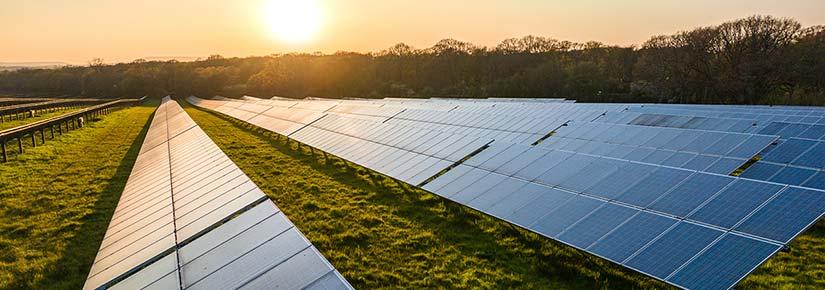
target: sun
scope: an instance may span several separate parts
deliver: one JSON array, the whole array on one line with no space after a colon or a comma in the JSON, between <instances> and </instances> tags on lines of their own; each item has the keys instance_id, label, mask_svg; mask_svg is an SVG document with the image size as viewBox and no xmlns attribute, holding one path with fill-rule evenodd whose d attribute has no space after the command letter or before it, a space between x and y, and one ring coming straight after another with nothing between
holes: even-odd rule
<instances>
[{"instance_id":1,"label":"sun","mask_svg":"<svg viewBox=\"0 0 825 290\"><path fill-rule=\"evenodd\" d=\"M270 0L267 4L264 11L267 22L272 35L282 41L294 44L304 43L315 38L319 32L323 23L324 18L322 9L318 2L314 0Z\"/></svg>"}]
</instances>

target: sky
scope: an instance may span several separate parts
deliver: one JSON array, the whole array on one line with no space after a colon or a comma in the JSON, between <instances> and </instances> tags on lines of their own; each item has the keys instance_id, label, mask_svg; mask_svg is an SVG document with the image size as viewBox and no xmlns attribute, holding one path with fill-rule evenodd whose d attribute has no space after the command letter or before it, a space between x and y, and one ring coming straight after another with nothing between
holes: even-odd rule
<instances>
[{"instance_id":1,"label":"sky","mask_svg":"<svg viewBox=\"0 0 825 290\"><path fill-rule=\"evenodd\" d=\"M440 39L451 38L486 46L494 46L505 38L535 35L580 42L593 40L616 45L639 45L654 35L667 34L759 14L794 18L806 26L825 24L825 0L623 0L584 0L572 1L550 0L290 0L123 0L0 0L0 62L63 62L84 65L94 58L102 58L106 62L126 62L141 58L164 57L204 57L214 54L240 57L290 52L379 51L402 41L419 49L429 47Z\"/></svg>"}]
</instances>

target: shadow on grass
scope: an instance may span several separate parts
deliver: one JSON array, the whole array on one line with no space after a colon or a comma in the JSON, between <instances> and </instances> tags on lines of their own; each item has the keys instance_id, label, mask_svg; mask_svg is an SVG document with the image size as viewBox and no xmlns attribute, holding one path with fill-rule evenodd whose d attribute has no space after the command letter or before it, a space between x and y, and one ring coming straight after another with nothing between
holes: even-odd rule
<instances>
[{"instance_id":1,"label":"shadow on grass","mask_svg":"<svg viewBox=\"0 0 825 290\"><path fill-rule=\"evenodd\" d=\"M598 258L486 215L423 190L330 155L326 158L320 150L310 151L306 145L301 145L284 137L219 113L193 107L183 102L185 107L192 107L228 122L237 129L254 136L276 150L301 162L328 177L347 183L359 191L376 193L369 200L392 210L395 214L430 228L436 233L438 240L456 247L463 255L474 256L492 264L503 266L518 275L532 275L564 281L564 287L588 289L599 288L665 288L670 286L642 276ZM336 245L356 248L361 246L356 239L344 242L352 245ZM529 265L525 270L522 265L509 262L517 260ZM511 247L514 243L522 249L516 251ZM359 282L347 277L357 288ZM516 242L501 242L508 239Z\"/></svg>"},{"instance_id":2,"label":"shadow on grass","mask_svg":"<svg viewBox=\"0 0 825 290\"><path fill-rule=\"evenodd\" d=\"M53 270L44 274L45 279L40 279L41 283L34 285L33 289L81 289L93 263L109 223L129 176L153 117L155 113L152 113L128 150L126 154L121 160L114 175L98 200L94 204L92 213L86 216L81 220L82 224L78 230L79 234L67 242L60 259L56 262ZM154 106L153 102L142 106ZM78 279L66 279L75 277Z\"/></svg>"}]
</instances>

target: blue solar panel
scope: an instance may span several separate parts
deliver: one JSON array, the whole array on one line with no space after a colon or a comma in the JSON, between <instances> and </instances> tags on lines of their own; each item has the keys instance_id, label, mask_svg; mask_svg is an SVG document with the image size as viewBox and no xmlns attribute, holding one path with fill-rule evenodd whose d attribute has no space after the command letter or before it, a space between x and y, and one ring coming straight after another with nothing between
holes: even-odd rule
<instances>
[{"instance_id":1,"label":"blue solar panel","mask_svg":"<svg viewBox=\"0 0 825 290\"><path fill-rule=\"evenodd\" d=\"M585 192L594 195L610 199L614 199L635 184L654 171L656 167L648 165L633 163L629 163L620 170L616 171L593 186L583 191Z\"/></svg>"},{"instance_id":2,"label":"blue solar panel","mask_svg":"<svg viewBox=\"0 0 825 290\"><path fill-rule=\"evenodd\" d=\"M676 137L681 134L681 130L664 130L657 134L655 138L648 140L643 146L654 148L663 148L668 142Z\"/></svg>"},{"instance_id":3,"label":"blue solar panel","mask_svg":"<svg viewBox=\"0 0 825 290\"><path fill-rule=\"evenodd\" d=\"M735 179L728 177L701 173L697 173L686 180L653 204L649 208L681 217L686 216L704 202L733 181Z\"/></svg>"},{"instance_id":4,"label":"blue solar panel","mask_svg":"<svg viewBox=\"0 0 825 290\"><path fill-rule=\"evenodd\" d=\"M654 164L661 164L666 160L675 154L673 152L660 150L656 150L644 158L645 159L639 160L642 162Z\"/></svg>"},{"instance_id":5,"label":"blue solar panel","mask_svg":"<svg viewBox=\"0 0 825 290\"><path fill-rule=\"evenodd\" d=\"M718 157L715 157L703 155L697 155L691 160L682 166L681 167L688 169L703 171L704 169L708 167L712 164L717 161Z\"/></svg>"},{"instance_id":6,"label":"blue solar panel","mask_svg":"<svg viewBox=\"0 0 825 290\"><path fill-rule=\"evenodd\" d=\"M497 172L509 176L514 174L520 170L526 167L548 152L547 151L535 148L532 148L525 151L511 160L507 162L495 171Z\"/></svg>"},{"instance_id":7,"label":"blue solar panel","mask_svg":"<svg viewBox=\"0 0 825 290\"><path fill-rule=\"evenodd\" d=\"M523 207L516 209L504 217L516 224L526 227L531 225L547 214L551 212L572 198L577 195L567 192L543 186L534 199L525 201L520 198L514 198L523 200Z\"/></svg>"},{"instance_id":8,"label":"blue solar panel","mask_svg":"<svg viewBox=\"0 0 825 290\"><path fill-rule=\"evenodd\" d=\"M586 167L599 158L595 157L578 154L567 159L561 163L555 166L537 178L536 180L546 185L554 186L558 185L563 181L578 174Z\"/></svg>"},{"instance_id":9,"label":"blue solar panel","mask_svg":"<svg viewBox=\"0 0 825 290\"><path fill-rule=\"evenodd\" d=\"M670 166L675 167L680 167L685 164L689 161L693 159L693 158L698 155L691 153L679 152L675 152L672 156L660 163L662 165Z\"/></svg>"},{"instance_id":10,"label":"blue solar panel","mask_svg":"<svg viewBox=\"0 0 825 290\"><path fill-rule=\"evenodd\" d=\"M663 148L674 150L681 150L687 145L695 140L700 137L701 133L697 131L685 131L678 136L669 141Z\"/></svg>"},{"instance_id":11,"label":"blue solar panel","mask_svg":"<svg viewBox=\"0 0 825 290\"><path fill-rule=\"evenodd\" d=\"M728 158L721 158L704 170L708 172L726 175L730 174L746 162L745 160L736 159Z\"/></svg>"},{"instance_id":12,"label":"blue solar panel","mask_svg":"<svg viewBox=\"0 0 825 290\"><path fill-rule=\"evenodd\" d=\"M767 180L783 168L782 166L763 162L756 162L743 172L740 176L742 177L759 180Z\"/></svg>"},{"instance_id":13,"label":"blue solar panel","mask_svg":"<svg viewBox=\"0 0 825 290\"><path fill-rule=\"evenodd\" d=\"M774 136L752 135L741 144L735 148L731 151L727 153L728 156L746 159L750 159L764 149L777 138Z\"/></svg>"},{"instance_id":14,"label":"blue solar panel","mask_svg":"<svg viewBox=\"0 0 825 290\"><path fill-rule=\"evenodd\" d=\"M591 187L600 181L604 179L613 173L619 170L623 163L620 161L608 159L598 159L593 162L580 171L587 174L580 174L572 176L560 182L560 187L573 191L580 192L584 191L586 189Z\"/></svg>"},{"instance_id":15,"label":"blue solar panel","mask_svg":"<svg viewBox=\"0 0 825 290\"><path fill-rule=\"evenodd\" d=\"M772 239L784 243L790 242L793 237L809 226L810 221L818 219L825 210L825 193L817 191L791 187L781 193L735 229L736 230Z\"/></svg>"},{"instance_id":16,"label":"blue solar panel","mask_svg":"<svg viewBox=\"0 0 825 290\"><path fill-rule=\"evenodd\" d=\"M656 151L656 150L649 148L640 147L633 150L628 154L626 154L623 158L628 160L639 161L643 160L646 157Z\"/></svg>"},{"instance_id":17,"label":"blue solar panel","mask_svg":"<svg viewBox=\"0 0 825 290\"><path fill-rule=\"evenodd\" d=\"M806 152L796 160L792 163L795 165L816 168L825 168L825 142L818 142L815 146Z\"/></svg>"},{"instance_id":18,"label":"blue solar panel","mask_svg":"<svg viewBox=\"0 0 825 290\"><path fill-rule=\"evenodd\" d=\"M800 139L790 139L781 143L763 158L762 160L779 163L789 163L801 155L815 144L816 141Z\"/></svg>"},{"instance_id":19,"label":"blue solar panel","mask_svg":"<svg viewBox=\"0 0 825 290\"><path fill-rule=\"evenodd\" d=\"M782 136L784 138L790 138L799 136L801 133L809 128L809 125L805 124L797 124L793 123L795 124L789 124L784 128L777 133L776 135Z\"/></svg>"},{"instance_id":20,"label":"blue solar panel","mask_svg":"<svg viewBox=\"0 0 825 290\"><path fill-rule=\"evenodd\" d=\"M563 241L580 248L585 249L594 242L634 215L638 211L627 207L608 203L594 211L594 212L562 233L558 238Z\"/></svg>"},{"instance_id":21,"label":"blue solar panel","mask_svg":"<svg viewBox=\"0 0 825 290\"><path fill-rule=\"evenodd\" d=\"M701 136L685 146L683 149L686 151L697 152L705 152L710 148L718 141L723 138L727 134L719 132L704 132Z\"/></svg>"},{"instance_id":22,"label":"blue solar panel","mask_svg":"<svg viewBox=\"0 0 825 290\"><path fill-rule=\"evenodd\" d=\"M454 201L462 203L466 203L475 198L504 180L508 178L503 175L495 173L489 173L476 182L475 182L464 188L454 195L450 197Z\"/></svg>"},{"instance_id":23,"label":"blue solar panel","mask_svg":"<svg viewBox=\"0 0 825 290\"><path fill-rule=\"evenodd\" d=\"M472 168L466 173L455 180L447 184L441 188L437 191L441 196L449 198L470 185L478 181L488 174L490 173L487 171L475 168Z\"/></svg>"},{"instance_id":24,"label":"blue solar panel","mask_svg":"<svg viewBox=\"0 0 825 290\"><path fill-rule=\"evenodd\" d=\"M514 193L521 190L528 183L525 181L512 178L508 178L499 183L468 203L469 206L481 210L486 210L488 209L497 203L510 196Z\"/></svg>"},{"instance_id":25,"label":"blue solar panel","mask_svg":"<svg viewBox=\"0 0 825 290\"><path fill-rule=\"evenodd\" d=\"M719 155L724 155L731 151L743 142L743 135L733 134L724 134L718 140L710 146L702 149L704 153Z\"/></svg>"},{"instance_id":26,"label":"blue solar panel","mask_svg":"<svg viewBox=\"0 0 825 290\"><path fill-rule=\"evenodd\" d=\"M625 264L631 267L663 280L678 268L702 250L710 243L723 234L721 231L716 230L693 224L682 222L649 245Z\"/></svg>"},{"instance_id":27,"label":"blue solar panel","mask_svg":"<svg viewBox=\"0 0 825 290\"><path fill-rule=\"evenodd\" d=\"M743 218L749 214L777 192L784 187L779 185L740 179L714 197L713 199L689 217L695 220L727 228L731 228Z\"/></svg>"},{"instance_id":28,"label":"blue solar panel","mask_svg":"<svg viewBox=\"0 0 825 290\"><path fill-rule=\"evenodd\" d=\"M789 123L776 122L772 122L758 132L760 134L771 135L775 135L780 131L789 125L787 124Z\"/></svg>"},{"instance_id":29,"label":"blue solar panel","mask_svg":"<svg viewBox=\"0 0 825 290\"><path fill-rule=\"evenodd\" d=\"M518 171L514 176L518 176L527 180L533 180L558 164L573 156L575 154L566 152L558 151L551 151L526 167Z\"/></svg>"},{"instance_id":30,"label":"blue solar panel","mask_svg":"<svg viewBox=\"0 0 825 290\"><path fill-rule=\"evenodd\" d=\"M590 198L580 195L576 195L562 205L553 210L537 221L529 228L535 231L550 237L554 237L571 225L593 211L597 208L606 203L596 199Z\"/></svg>"},{"instance_id":31,"label":"blue solar panel","mask_svg":"<svg viewBox=\"0 0 825 290\"><path fill-rule=\"evenodd\" d=\"M813 139L820 139L824 137L825 137L825 126L821 125L812 125L805 131L801 133L798 137L802 138Z\"/></svg>"},{"instance_id":32,"label":"blue solar panel","mask_svg":"<svg viewBox=\"0 0 825 290\"><path fill-rule=\"evenodd\" d=\"M488 213L494 216L502 218L509 218L517 210L523 207L529 203L535 200L547 192L552 190L550 188L533 183L528 183L517 191L496 203L488 209ZM565 192L563 196L559 198L560 202L564 201L563 197L570 197Z\"/></svg>"},{"instance_id":33,"label":"blue solar panel","mask_svg":"<svg viewBox=\"0 0 825 290\"><path fill-rule=\"evenodd\" d=\"M641 212L588 248L592 252L619 263L621 263L641 248L677 222L677 220L670 218L646 212Z\"/></svg>"},{"instance_id":34,"label":"blue solar panel","mask_svg":"<svg viewBox=\"0 0 825 290\"><path fill-rule=\"evenodd\" d=\"M672 276L670 281L689 289L726 289L731 287L747 274L759 265L765 258L770 256L778 250L780 246L732 234L728 234Z\"/></svg>"},{"instance_id":35,"label":"blue solar panel","mask_svg":"<svg viewBox=\"0 0 825 290\"><path fill-rule=\"evenodd\" d=\"M825 190L825 172L821 171L816 174L816 175L812 176L809 180L804 183L803 186L818 189Z\"/></svg>"},{"instance_id":36,"label":"blue solar panel","mask_svg":"<svg viewBox=\"0 0 825 290\"><path fill-rule=\"evenodd\" d=\"M794 167L785 167L775 175L768 180L779 183L794 185L799 185L803 184L806 180L817 172L813 170Z\"/></svg>"},{"instance_id":37,"label":"blue solar panel","mask_svg":"<svg viewBox=\"0 0 825 290\"><path fill-rule=\"evenodd\" d=\"M619 196L617 200L638 206L645 207L672 188L677 184L692 174L688 171L664 167L660 167L651 174Z\"/></svg>"}]
</instances>

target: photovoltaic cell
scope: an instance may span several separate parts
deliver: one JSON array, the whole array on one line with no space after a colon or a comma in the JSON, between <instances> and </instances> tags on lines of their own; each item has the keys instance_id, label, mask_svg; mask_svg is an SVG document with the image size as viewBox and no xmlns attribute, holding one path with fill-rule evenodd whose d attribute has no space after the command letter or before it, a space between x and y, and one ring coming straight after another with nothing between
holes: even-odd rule
<instances>
[{"instance_id":1,"label":"photovoltaic cell","mask_svg":"<svg viewBox=\"0 0 825 290\"><path fill-rule=\"evenodd\" d=\"M773 182L782 183L792 185L801 185L808 179L817 172L813 170L795 167L786 167L781 170L769 180Z\"/></svg>"},{"instance_id":2,"label":"photovoltaic cell","mask_svg":"<svg viewBox=\"0 0 825 290\"><path fill-rule=\"evenodd\" d=\"M783 186L774 184L762 183L743 179L739 179L721 192L688 218L726 228L732 227L783 188Z\"/></svg>"},{"instance_id":3,"label":"photovoltaic cell","mask_svg":"<svg viewBox=\"0 0 825 290\"><path fill-rule=\"evenodd\" d=\"M677 220L670 218L646 212L641 212L636 215L596 242L587 249L599 255L621 264L625 260L633 254L673 225L677 223Z\"/></svg>"},{"instance_id":4,"label":"photovoltaic cell","mask_svg":"<svg viewBox=\"0 0 825 290\"><path fill-rule=\"evenodd\" d=\"M825 210L825 192L811 190L791 187L781 193L736 228L736 230L772 239L784 243L790 242L790 239L810 225L810 221L818 219Z\"/></svg>"},{"instance_id":5,"label":"photovoltaic cell","mask_svg":"<svg viewBox=\"0 0 825 290\"><path fill-rule=\"evenodd\" d=\"M759 180L767 180L778 172L783 168L782 166L763 162L756 162L745 170L740 176L742 177Z\"/></svg>"},{"instance_id":6,"label":"photovoltaic cell","mask_svg":"<svg viewBox=\"0 0 825 290\"><path fill-rule=\"evenodd\" d=\"M804 187L808 187L823 190L825 190L825 171L821 171L816 174L807 180L803 185Z\"/></svg>"},{"instance_id":7,"label":"photovoltaic cell","mask_svg":"<svg viewBox=\"0 0 825 290\"><path fill-rule=\"evenodd\" d=\"M789 163L801 155L811 147L816 144L816 141L800 139L790 139L781 143L763 158L763 160L772 162L785 164Z\"/></svg>"},{"instance_id":8,"label":"photovoltaic cell","mask_svg":"<svg viewBox=\"0 0 825 290\"><path fill-rule=\"evenodd\" d=\"M779 250L779 246L733 234L728 234L703 253L689 263L683 268L673 275L670 281L678 285L692 289L726 289L731 287L745 275L758 266L767 257Z\"/></svg>"},{"instance_id":9,"label":"photovoltaic cell","mask_svg":"<svg viewBox=\"0 0 825 290\"><path fill-rule=\"evenodd\" d=\"M723 234L723 232L709 228L689 223L682 222L646 247L628 261L627 260L626 265L660 279L664 280L679 267L697 254L709 244Z\"/></svg>"},{"instance_id":10,"label":"photovoltaic cell","mask_svg":"<svg viewBox=\"0 0 825 290\"><path fill-rule=\"evenodd\" d=\"M664 167L660 167L651 174L616 198L617 200L638 206L645 207L675 186L680 182L690 176L691 172Z\"/></svg>"},{"instance_id":11,"label":"photovoltaic cell","mask_svg":"<svg viewBox=\"0 0 825 290\"><path fill-rule=\"evenodd\" d=\"M688 178L682 183L659 199L650 206L651 209L681 217L685 217L696 208L733 181L733 178L723 176L701 173L697 173Z\"/></svg>"},{"instance_id":12,"label":"photovoltaic cell","mask_svg":"<svg viewBox=\"0 0 825 290\"><path fill-rule=\"evenodd\" d=\"M589 198L579 195L575 195L565 203L553 210L548 212L529 228L549 237L554 237L571 225L590 213L598 207L605 203L595 199Z\"/></svg>"},{"instance_id":13,"label":"photovoltaic cell","mask_svg":"<svg viewBox=\"0 0 825 290\"><path fill-rule=\"evenodd\" d=\"M527 228L540 219L578 195L560 190L546 187L537 184L536 187L527 187L525 192L516 192L512 202L501 205L504 206L515 203L522 207L512 209L512 212L506 214L506 219ZM534 190L536 191L535 198L529 199L523 198L520 196L531 197ZM493 208L494 212L497 209Z\"/></svg>"},{"instance_id":14,"label":"photovoltaic cell","mask_svg":"<svg viewBox=\"0 0 825 290\"><path fill-rule=\"evenodd\" d=\"M825 142L820 141L812 148L806 152L796 160L792 163L795 165L820 169L825 169Z\"/></svg>"},{"instance_id":15,"label":"photovoltaic cell","mask_svg":"<svg viewBox=\"0 0 825 290\"><path fill-rule=\"evenodd\" d=\"M594 242L606 234L638 212L637 210L622 206L608 203L594 211L594 212L563 232L558 238L563 241L580 248L585 249Z\"/></svg>"}]
</instances>

